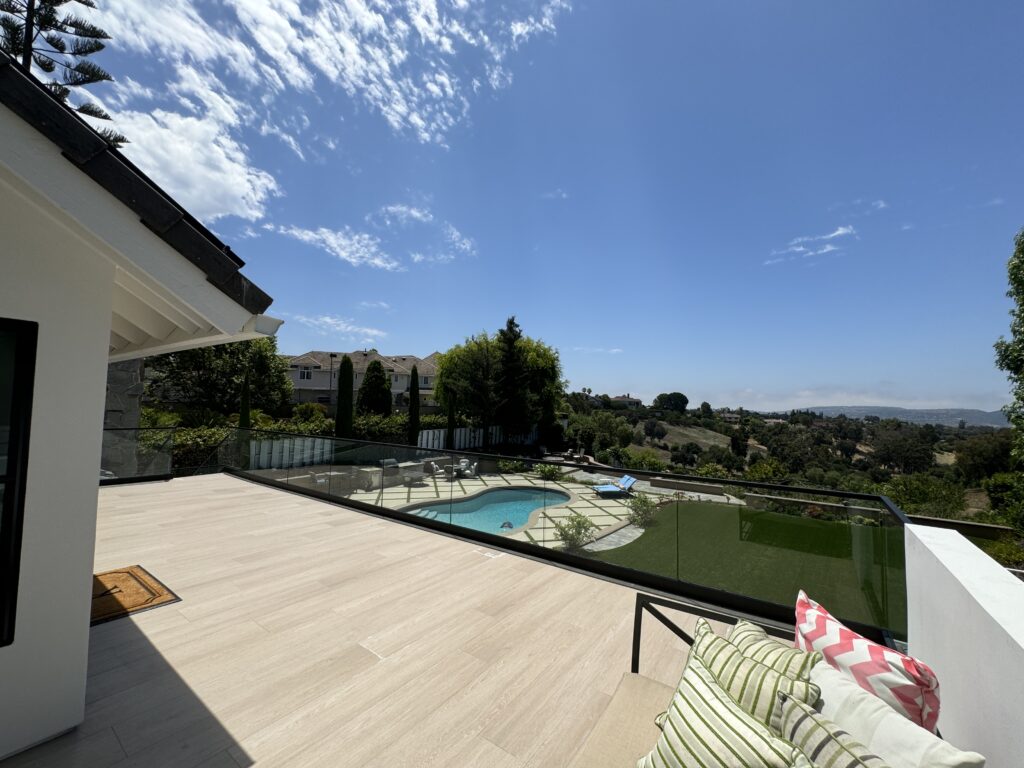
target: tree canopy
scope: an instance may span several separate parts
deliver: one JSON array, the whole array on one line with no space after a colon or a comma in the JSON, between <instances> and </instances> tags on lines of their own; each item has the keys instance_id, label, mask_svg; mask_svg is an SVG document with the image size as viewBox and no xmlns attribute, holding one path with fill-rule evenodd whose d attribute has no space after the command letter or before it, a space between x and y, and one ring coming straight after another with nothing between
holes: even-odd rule
<instances>
[{"instance_id":1,"label":"tree canopy","mask_svg":"<svg viewBox=\"0 0 1024 768\"><path fill-rule=\"evenodd\" d=\"M86 57L102 51L110 37L105 31L66 8L73 2L88 8L96 8L94 0L0 0L0 49L17 59L26 71L30 71L33 65L51 78L44 84L62 102L67 103L71 89L113 79L107 71ZM94 102L86 100L72 106L80 113L97 119L110 120L110 115ZM129 140L121 134L107 127L98 131L111 145L120 146Z\"/></svg>"},{"instance_id":2,"label":"tree canopy","mask_svg":"<svg viewBox=\"0 0 1024 768\"><path fill-rule=\"evenodd\" d=\"M283 415L289 410L292 391L287 364L277 353L276 340L272 337L175 352L151 358L146 362L151 371L150 392L156 399L194 411L211 411L224 416L240 412L243 389L247 374L249 378L251 407L272 415Z\"/></svg>"},{"instance_id":3,"label":"tree canopy","mask_svg":"<svg viewBox=\"0 0 1024 768\"><path fill-rule=\"evenodd\" d=\"M513 316L509 318L504 328L492 337L486 331L469 337L440 356L434 394L447 412L463 414L477 427L502 426L507 437L526 433L535 423L543 430L554 423L556 411L563 394L560 363L557 351L542 342L523 335Z\"/></svg>"},{"instance_id":4,"label":"tree canopy","mask_svg":"<svg viewBox=\"0 0 1024 768\"><path fill-rule=\"evenodd\" d=\"M655 408L675 411L681 413L685 413L689 401L686 395L680 392L672 392L670 393L663 393L656 396L653 402Z\"/></svg>"},{"instance_id":5,"label":"tree canopy","mask_svg":"<svg viewBox=\"0 0 1024 768\"><path fill-rule=\"evenodd\" d=\"M1014 242L1014 249L1008 263L1008 274L1009 288L1006 295L1014 302L1011 308L1010 338L1001 337L995 344L996 362L999 368L1006 372L1012 388L1012 402L1003 408L1014 429L1014 453L1018 459L1024 458L1024 228L1017 233Z\"/></svg>"},{"instance_id":6,"label":"tree canopy","mask_svg":"<svg viewBox=\"0 0 1024 768\"><path fill-rule=\"evenodd\" d=\"M358 415L376 414L383 416L389 416L393 410L391 388L386 371L379 360L372 360L367 367L364 377L357 394L356 411Z\"/></svg>"}]
</instances>

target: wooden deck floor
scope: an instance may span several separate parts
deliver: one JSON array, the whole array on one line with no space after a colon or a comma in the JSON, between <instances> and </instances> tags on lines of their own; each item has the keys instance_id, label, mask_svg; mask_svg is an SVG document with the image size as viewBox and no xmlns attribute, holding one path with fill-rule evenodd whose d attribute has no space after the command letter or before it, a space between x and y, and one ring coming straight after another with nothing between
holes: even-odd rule
<instances>
[{"instance_id":1,"label":"wooden deck floor","mask_svg":"<svg viewBox=\"0 0 1024 768\"><path fill-rule=\"evenodd\" d=\"M181 597L183 601L92 629L86 719L76 731L11 759L4 767L44 766L222 768L252 766L489 766L564 766L600 714L629 662L634 591L596 578L221 475L152 484L101 488L95 570L140 563ZM653 621L644 634L643 673L674 685L685 661L686 647Z\"/></svg>"}]
</instances>

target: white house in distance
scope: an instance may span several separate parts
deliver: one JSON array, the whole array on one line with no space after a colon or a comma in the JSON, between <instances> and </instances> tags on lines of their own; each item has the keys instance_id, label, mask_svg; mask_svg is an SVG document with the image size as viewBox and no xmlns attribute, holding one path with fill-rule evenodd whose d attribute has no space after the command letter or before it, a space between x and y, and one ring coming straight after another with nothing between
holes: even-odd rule
<instances>
[{"instance_id":1,"label":"white house in distance","mask_svg":"<svg viewBox=\"0 0 1024 768\"><path fill-rule=\"evenodd\" d=\"M75 727L84 716L98 481L108 363L188 348L273 335L282 322L264 314L272 299L240 273L243 261L8 57L0 55L0 346L0 706L0 759Z\"/></svg>"},{"instance_id":2,"label":"white house in distance","mask_svg":"<svg viewBox=\"0 0 1024 768\"><path fill-rule=\"evenodd\" d=\"M408 355L386 356L373 349L348 352L311 351L295 356L283 356L288 365L290 378L293 385L293 400L297 403L313 402L326 405L332 414L337 402L337 381L338 369L343 355L347 354L353 362L353 389L356 393L363 380L367 368L372 361L379 360L390 380L393 402L397 410L407 410L411 380L411 368L416 366L419 379L420 403L425 412L438 408L433 396L439 353L435 352L424 358Z\"/></svg>"}]
</instances>

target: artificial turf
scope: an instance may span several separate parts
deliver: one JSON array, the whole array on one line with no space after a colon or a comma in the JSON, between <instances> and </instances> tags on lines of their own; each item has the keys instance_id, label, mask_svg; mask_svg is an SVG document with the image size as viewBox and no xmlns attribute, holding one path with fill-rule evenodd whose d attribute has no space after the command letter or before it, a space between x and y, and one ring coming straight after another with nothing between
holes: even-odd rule
<instances>
[{"instance_id":1,"label":"artificial turf","mask_svg":"<svg viewBox=\"0 0 1024 768\"><path fill-rule=\"evenodd\" d=\"M904 636L906 624L903 530L899 527L876 527L792 516L775 512L751 510L743 505L682 501L660 508L653 522L637 540L618 548L592 554L596 559L785 605L793 605L800 588L836 616L884 627Z\"/></svg>"}]
</instances>

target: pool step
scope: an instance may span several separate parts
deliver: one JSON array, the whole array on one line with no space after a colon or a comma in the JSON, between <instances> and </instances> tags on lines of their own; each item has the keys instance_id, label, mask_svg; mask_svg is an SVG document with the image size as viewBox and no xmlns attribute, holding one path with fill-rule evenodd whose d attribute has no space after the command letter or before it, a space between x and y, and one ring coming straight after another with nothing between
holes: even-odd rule
<instances>
[{"instance_id":1,"label":"pool step","mask_svg":"<svg viewBox=\"0 0 1024 768\"><path fill-rule=\"evenodd\" d=\"M419 510L414 513L417 516L432 520L437 519L438 515L438 510L425 509L423 510Z\"/></svg>"}]
</instances>

